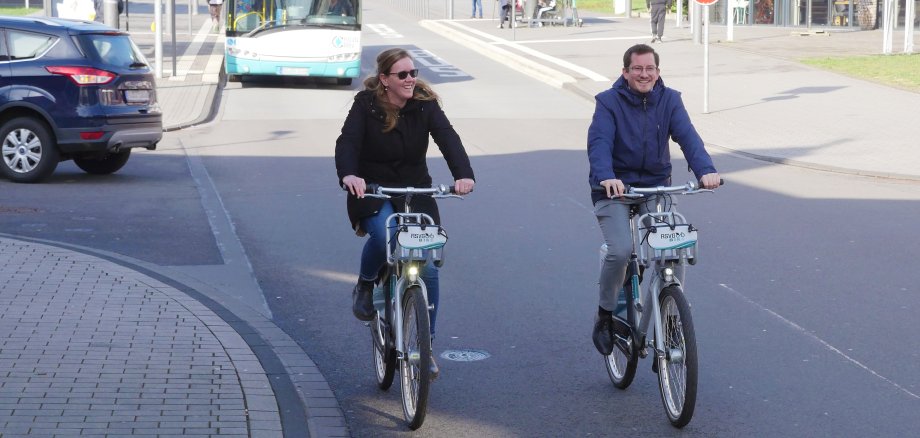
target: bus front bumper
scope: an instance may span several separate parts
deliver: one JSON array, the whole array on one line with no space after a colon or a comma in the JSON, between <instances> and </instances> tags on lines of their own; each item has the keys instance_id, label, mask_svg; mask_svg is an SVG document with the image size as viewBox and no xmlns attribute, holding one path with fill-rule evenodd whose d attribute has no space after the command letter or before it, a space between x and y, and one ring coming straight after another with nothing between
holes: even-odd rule
<instances>
[{"instance_id":1,"label":"bus front bumper","mask_svg":"<svg viewBox=\"0 0 920 438\"><path fill-rule=\"evenodd\" d=\"M336 78L357 78L360 74L360 60L344 62L323 63L317 62L293 62L261 61L234 57L227 54L226 58L226 74L231 75L258 75L281 76L323 77Z\"/></svg>"}]
</instances>

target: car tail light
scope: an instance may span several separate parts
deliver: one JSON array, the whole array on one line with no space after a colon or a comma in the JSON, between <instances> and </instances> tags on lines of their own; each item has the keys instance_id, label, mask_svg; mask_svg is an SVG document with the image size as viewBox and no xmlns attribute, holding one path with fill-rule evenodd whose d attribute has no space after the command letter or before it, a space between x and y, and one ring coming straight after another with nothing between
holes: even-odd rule
<instances>
[{"instance_id":1,"label":"car tail light","mask_svg":"<svg viewBox=\"0 0 920 438\"><path fill-rule=\"evenodd\" d=\"M110 83L117 75L114 73L89 67L69 66L47 66L46 68L50 73L60 75L67 76L78 85L96 85Z\"/></svg>"}]
</instances>

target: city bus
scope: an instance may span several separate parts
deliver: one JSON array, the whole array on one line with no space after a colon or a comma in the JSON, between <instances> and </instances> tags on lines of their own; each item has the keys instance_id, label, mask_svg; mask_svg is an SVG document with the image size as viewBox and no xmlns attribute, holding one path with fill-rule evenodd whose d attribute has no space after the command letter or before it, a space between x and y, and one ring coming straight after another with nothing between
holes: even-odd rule
<instances>
[{"instance_id":1,"label":"city bus","mask_svg":"<svg viewBox=\"0 0 920 438\"><path fill-rule=\"evenodd\" d=\"M339 85L351 85L352 79L359 76L361 69L361 0L226 0L226 23L225 68L229 79L237 79L242 75L322 77L335 79Z\"/></svg>"}]
</instances>

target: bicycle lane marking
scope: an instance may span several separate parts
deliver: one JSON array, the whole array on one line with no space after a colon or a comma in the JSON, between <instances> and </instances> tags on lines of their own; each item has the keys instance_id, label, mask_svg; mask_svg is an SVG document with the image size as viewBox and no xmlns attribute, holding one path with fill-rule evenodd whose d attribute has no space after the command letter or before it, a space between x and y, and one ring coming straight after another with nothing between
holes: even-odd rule
<instances>
[{"instance_id":1,"label":"bicycle lane marking","mask_svg":"<svg viewBox=\"0 0 920 438\"><path fill-rule=\"evenodd\" d=\"M450 78L468 78L472 77L457 67L452 65L428 50L422 49L407 49L414 60L428 71L439 77ZM366 26L380 37L386 39L404 38L404 36L389 26L384 24L367 24Z\"/></svg>"},{"instance_id":2,"label":"bicycle lane marking","mask_svg":"<svg viewBox=\"0 0 920 438\"><path fill-rule=\"evenodd\" d=\"M612 82L609 78L584 67L572 63L546 54L522 45L518 42L507 40L455 22L447 21L446 23L464 31L478 36L483 39L490 41L492 43L484 42L482 44L499 45L503 45L517 50L529 56L537 58L574 72L579 74L589 79L599 82Z\"/></svg>"},{"instance_id":3,"label":"bicycle lane marking","mask_svg":"<svg viewBox=\"0 0 920 438\"><path fill-rule=\"evenodd\" d=\"M763 306L725 284L719 283L720 286L744 301L765 312L771 315L795 330L811 338L822 345L827 349L837 354L858 367L877 377L901 391L916 399L920 399L920 396L903 387L890 379L882 375L855 359L849 356L837 348L790 320Z\"/></svg>"}]
</instances>

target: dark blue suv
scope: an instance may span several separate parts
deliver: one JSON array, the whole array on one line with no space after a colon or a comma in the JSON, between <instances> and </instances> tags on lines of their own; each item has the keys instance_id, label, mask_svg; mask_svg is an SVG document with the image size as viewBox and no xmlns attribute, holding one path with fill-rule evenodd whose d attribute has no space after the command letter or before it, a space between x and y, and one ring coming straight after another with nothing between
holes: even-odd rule
<instances>
[{"instance_id":1,"label":"dark blue suv","mask_svg":"<svg viewBox=\"0 0 920 438\"><path fill-rule=\"evenodd\" d=\"M52 174L59 161L72 159L79 168L91 174L108 174L117 171L127 162L132 148L154 149L162 137L162 115L156 99L155 80L151 68L128 34L97 23L38 17L0 17L0 147L0 171L10 180L18 182L37 182Z\"/></svg>"}]
</instances>

